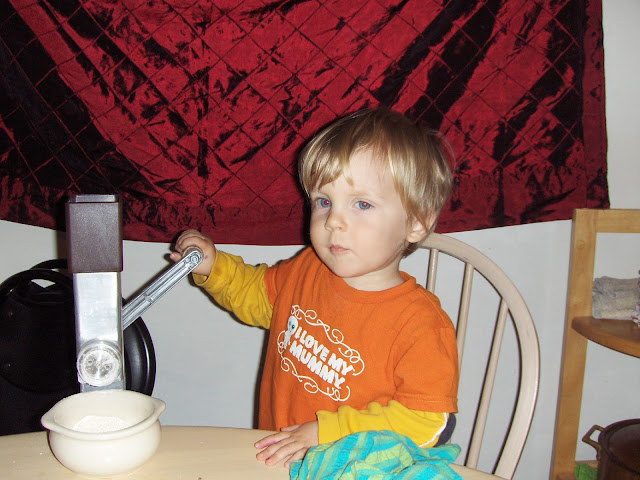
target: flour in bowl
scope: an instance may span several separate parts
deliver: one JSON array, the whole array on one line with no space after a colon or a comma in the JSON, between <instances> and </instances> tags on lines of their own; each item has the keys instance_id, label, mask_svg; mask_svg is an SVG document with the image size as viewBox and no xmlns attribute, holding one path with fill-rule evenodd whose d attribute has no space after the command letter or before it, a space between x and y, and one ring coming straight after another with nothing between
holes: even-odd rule
<instances>
[{"instance_id":1,"label":"flour in bowl","mask_svg":"<svg viewBox=\"0 0 640 480\"><path fill-rule=\"evenodd\" d=\"M88 415L79 420L73 427L73 430L88 433L99 433L110 432L119 430L130 427L130 423L118 417L108 416L100 416Z\"/></svg>"}]
</instances>

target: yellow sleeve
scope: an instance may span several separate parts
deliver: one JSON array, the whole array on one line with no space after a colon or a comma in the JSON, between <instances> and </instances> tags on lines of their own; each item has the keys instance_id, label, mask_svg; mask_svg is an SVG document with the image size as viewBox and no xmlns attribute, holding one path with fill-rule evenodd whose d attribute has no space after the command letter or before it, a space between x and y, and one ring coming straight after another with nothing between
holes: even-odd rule
<instances>
[{"instance_id":1,"label":"yellow sleeve","mask_svg":"<svg viewBox=\"0 0 640 480\"><path fill-rule=\"evenodd\" d=\"M425 412L408 409L395 400L391 400L385 408L376 402L371 402L365 410L360 411L348 406L341 406L337 412L318 411L317 415L319 431L319 443L329 443L356 432L379 430L388 430L410 437L419 447L429 447L435 445L446 425L450 413Z\"/></svg>"},{"instance_id":2,"label":"yellow sleeve","mask_svg":"<svg viewBox=\"0 0 640 480\"><path fill-rule=\"evenodd\" d=\"M217 250L216 259L209 276L193 274L193 278L196 284L206 290L220 306L233 313L238 319L247 324L268 329L270 325L273 312L273 307L269 301L264 280L264 274L268 267L264 264L254 266L245 264L242 258Z\"/></svg>"}]
</instances>

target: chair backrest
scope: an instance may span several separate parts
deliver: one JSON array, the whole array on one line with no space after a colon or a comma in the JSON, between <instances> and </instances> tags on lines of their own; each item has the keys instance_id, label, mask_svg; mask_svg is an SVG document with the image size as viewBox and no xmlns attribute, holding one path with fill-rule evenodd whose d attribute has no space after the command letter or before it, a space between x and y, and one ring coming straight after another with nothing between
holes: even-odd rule
<instances>
[{"instance_id":1,"label":"chair backrest","mask_svg":"<svg viewBox=\"0 0 640 480\"><path fill-rule=\"evenodd\" d=\"M473 247L454 238L433 233L419 247L430 250L427 274L426 288L439 296L456 325L459 356L461 371L460 400L469 395L465 383L477 383L477 398L471 402L466 397L464 404L471 405L477 400L473 417L461 407L452 441L466 448L465 466L477 469L481 451L488 450L482 445L488 418L493 420L495 413L490 407L496 378L505 375L511 377L513 404L501 389L499 381L494 397L513 405L513 411L507 412L500 406L497 415L502 426L497 429L504 438L493 438L483 444L490 446L491 461L495 460L491 473L507 479L512 478L521 455L530 427L538 393L540 361L537 333L530 313L520 293L505 273L490 259ZM449 265L443 266L444 261L460 263L458 287L452 286ZM514 347L502 348L505 330L509 322L513 327ZM456 317L447 306L445 299L452 296L457 304L453 306L458 309ZM487 332L486 351L482 351L482 343L477 332ZM446 268L446 285L437 282L445 273ZM459 439L459 429L465 436L467 431L470 438ZM466 418L474 424L465 427ZM489 295L495 295L495 301L490 299ZM495 303L495 311L489 306ZM465 342L469 331L469 341Z\"/></svg>"}]
</instances>

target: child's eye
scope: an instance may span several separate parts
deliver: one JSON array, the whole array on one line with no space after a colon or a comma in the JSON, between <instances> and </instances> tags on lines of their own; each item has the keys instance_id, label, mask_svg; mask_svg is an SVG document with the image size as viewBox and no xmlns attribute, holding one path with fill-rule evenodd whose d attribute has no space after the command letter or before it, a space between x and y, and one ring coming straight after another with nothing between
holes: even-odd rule
<instances>
[{"instance_id":1,"label":"child's eye","mask_svg":"<svg viewBox=\"0 0 640 480\"><path fill-rule=\"evenodd\" d=\"M331 203L329 199L325 198L320 198L315 201L316 205L322 208L327 208L331 206Z\"/></svg>"},{"instance_id":2,"label":"child's eye","mask_svg":"<svg viewBox=\"0 0 640 480\"><path fill-rule=\"evenodd\" d=\"M365 210L369 209L373 206L371 204L365 201L358 201L357 204L356 203L358 209Z\"/></svg>"}]
</instances>

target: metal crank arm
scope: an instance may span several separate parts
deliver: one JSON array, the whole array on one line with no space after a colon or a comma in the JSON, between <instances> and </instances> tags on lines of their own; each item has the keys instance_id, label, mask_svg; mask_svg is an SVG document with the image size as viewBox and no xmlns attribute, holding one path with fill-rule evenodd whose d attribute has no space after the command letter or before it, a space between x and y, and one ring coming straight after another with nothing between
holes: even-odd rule
<instances>
[{"instance_id":1,"label":"metal crank arm","mask_svg":"<svg viewBox=\"0 0 640 480\"><path fill-rule=\"evenodd\" d=\"M137 318L162 296L176 284L185 277L203 261L203 253L198 247L188 247L183 253L183 258L162 274L149 286L141 293L122 307L122 326L123 330L133 323Z\"/></svg>"}]
</instances>

